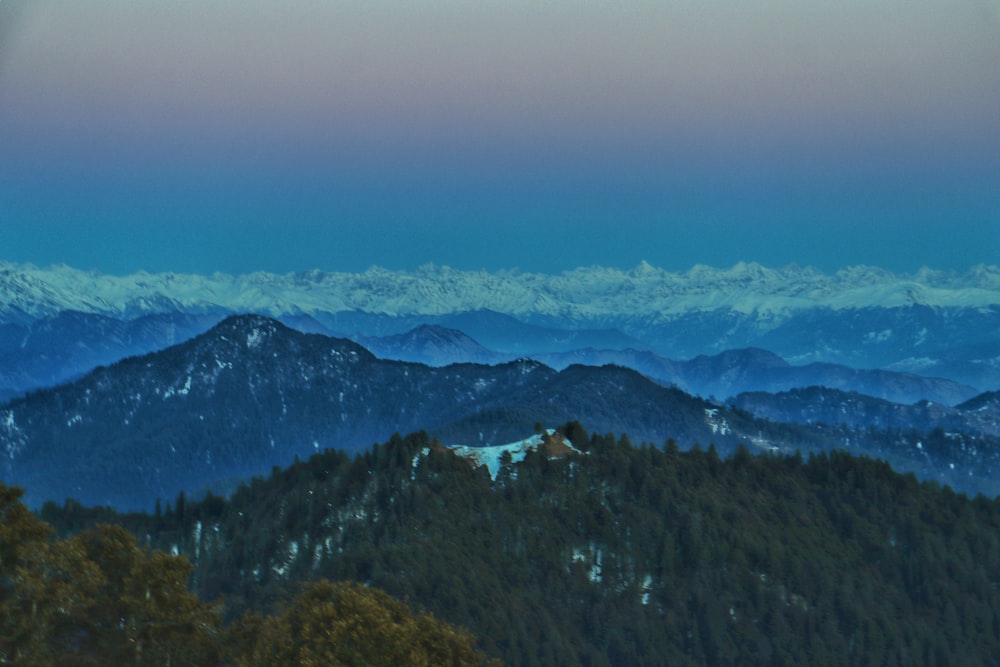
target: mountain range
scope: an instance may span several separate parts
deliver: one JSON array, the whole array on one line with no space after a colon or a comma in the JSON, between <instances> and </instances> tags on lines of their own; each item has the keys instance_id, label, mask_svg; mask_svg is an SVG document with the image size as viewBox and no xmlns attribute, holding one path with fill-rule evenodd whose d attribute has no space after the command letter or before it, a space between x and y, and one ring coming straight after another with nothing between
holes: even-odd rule
<instances>
[{"instance_id":1,"label":"mountain range","mask_svg":"<svg viewBox=\"0 0 1000 667\"><path fill-rule=\"evenodd\" d=\"M820 363L793 365L766 350L751 348L706 355L683 361L670 359L649 350L632 348L616 349L587 347L566 352L545 351L588 342L629 345L635 341L617 341L596 331L568 332L520 323L507 316L481 311L449 319L520 353L493 351L462 331L435 324L422 324L404 333L381 336L354 335L350 337L380 358L444 366L455 363L499 363L529 357L558 370L574 364L597 366L611 364L632 368L655 380L704 397L729 398L743 392L760 391L776 392L816 385L857 392L905 405L923 400L954 406L980 393L976 388L949 380L896 371L855 369L840 364ZM126 357L156 351L203 333L223 318L216 314L192 315L181 313L149 315L132 320L121 320L107 316L66 311L27 325L6 324L0 336L0 400L13 398L26 392L56 385L78 378L97 366L108 365ZM302 332L330 335L329 330L307 315L282 317L282 322Z\"/></svg>"},{"instance_id":2,"label":"mountain range","mask_svg":"<svg viewBox=\"0 0 1000 667\"><path fill-rule=\"evenodd\" d=\"M707 402L658 385L627 369L572 367L559 372L526 358L499 365L458 364L442 368L379 359L352 341L298 332L263 316L233 316L202 335L180 345L98 369L74 382L13 400L0 409L0 451L4 451L3 478L27 486L37 499L72 496L90 504L147 505L158 497L171 497L180 489L194 490L229 479L242 479L325 448L359 450L394 433L426 429L446 439L471 444L487 444L516 439L538 422L560 423L577 414L587 414L602 429L633 432L635 436L659 443L670 437L735 444L734 436L706 419Z\"/></svg>"},{"instance_id":3,"label":"mountain range","mask_svg":"<svg viewBox=\"0 0 1000 667\"><path fill-rule=\"evenodd\" d=\"M0 270L0 400L74 379L97 366L161 349L204 332L231 313L264 312L299 330L353 339L381 357L443 366L452 363L498 363L527 356L559 370L571 364L618 364L698 395L725 399L747 391L783 391L815 385L857 392L898 403L932 402L954 405L1000 385L1000 290L997 269L982 266L961 276L924 271L914 276L898 276L869 267L844 270L832 276L792 266L778 271L740 264L725 272L698 266L685 274L671 274L644 264L629 272L594 267L552 276L511 272L496 274L462 272L431 266L412 273L372 269L362 274L226 275L144 274L120 277L59 267L48 269L2 263Z\"/></svg>"},{"instance_id":4,"label":"mountain range","mask_svg":"<svg viewBox=\"0 0 1000 667\"><path fill-rule=\"evenodd\" d=\"M18 327L11 336L38 321L70 311L130 321L146 315L179 313L197 317L257 312L322 328L324 333L354 338L402 334L424 323L458 329L496 353L517 355L563 353L585 348L648 350L675 360L745 348L762 348L797 366L817 362L841 364L857 369L884 369L950 379L981 391L1000 387L1000 267L980 265L963 274L922 270L912 275L898 275L872 267L850 267L831 275L806 267L771 269L752 263L721 270L699 265L679 275L643 263L629 271L599 267L582 268L556 275L521 272L468 272L430 265L412 272L373 268L360 274L311 272L282 275L257 273L240 276L142 273L119 277L58 266L47 268L0 263L0 327Z\"/></svg>"},{"instance_id":5,"label":"mountain range","mask_svg":"<svg viewBox=\"0 0 1000 667\"><path fill-rule=\"evenodd\" d=\"M958 404L979 394L975 388L951 380L895 371L855 369L839 364L815 362L803 365L793 365L773 353L757 348L747 348L710 355L702 355L686 361L671 360L649 351L584 349L566 353L536 355L532 357L557 369L573 364L596 365L614 364L634 369L650 377L697 395L725 399L748 391L775 392L817 386L857 392L897 403L907 404L927 400L948 405Z\"/></svg>"},{"instance_id":6,"label":"mountain range","mask_svg":"<svg viewBox=\"0 0 1000 667\"><path fill-rule=\"evenodd\" d=\"M217 273L209 276L171 273L118 276L82 271L61 265L45 269L6 262L0 263L0 315L37 318L67 310L133 317L154 312L177 311L250 311L270 314L359 312L382 313L393 316L437 315L486 309L525 319L549 318L572 321L612 320L627 315L672 315L728 309L736 312L769 314L777 318L802 310L888 308L920 305L936 308L974 308L1000 305L1000 267L980 265L961 275L924 269L913 275L898 275L873 267L849 267L830 276L810 267L788 266L778 270L741 262L728 270L699 266L679 275L643 263L629 271L600 267L581 268L555 275L510 271L493 273L463 271L428 264L415 272L393 271L375 267L358 274L314 271L282 275L261 272L236 276Z\"/></svg>"},{"instance_id":7,"label":"mountain range","mask_svg":"<svg viewBox=\"0 0 1000 667\"><path fill-rule=\"evenodd\" d=\"M27 487L31 502L71 497L88 504L109 504L122 508L148 507L158 498L171 498L179 491L225 490L239 481L328 447L357 451L397 433L425 429L446 443L478 446L516 440L539 424L560 424L584 415L597 432L627 433L637 441L661 444L671 438L685 446L715 444L723 453L742 443L764 451L816 451L839 448L884 458L899 467L971 492L1000 492L991 470L1000 454L1000 439L966 421L959 440L940 440L853 427L849 424L794 424L756 418L741 404L729 407L690 395L622 367L573 365L558 371L533 360L521 359L497 365L455 364L443 367L380 359L350 340L300 332L262 315L231 316L201 336L161 351L129 358L56 388L39 390L0 406L0 451L5 453L0 471L6 481ZM986 397L969 405L976 415L992 402Z\"/></svg>"}]
</instances>

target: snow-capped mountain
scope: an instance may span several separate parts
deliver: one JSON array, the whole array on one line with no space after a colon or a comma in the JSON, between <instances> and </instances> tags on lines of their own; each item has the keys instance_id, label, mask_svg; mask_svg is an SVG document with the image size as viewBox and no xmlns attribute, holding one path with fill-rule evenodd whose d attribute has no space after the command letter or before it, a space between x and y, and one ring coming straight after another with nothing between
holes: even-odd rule
<instances>
[{"instance_id":1,"label":"snow-capped mountain","mask_svg":"<svg viewBox=\"0 0 1000 667\"><path fill-rule=\"evenodd\" d=\"M808 267L789 266L778 270L744 262L724 270L699 265L684 273L671 273L644 263L629 271L600 267L581 268L555 275L514 271L492 273L463 271L431 264L411 273L374 267L362 273L309 272L280 275L261 272L237 276L218 273L209 276L171 273L117 276L81 271L63 265L46 268L0 262L0 314L7 319L26 317L35 319L67 310L128 317L156 312L185 311L257 312L274 316L297 313L358 311L396 316L444 314L486 309L523 318L551 318L594 322L632 316L668 316L721 309L779 319L800 310L890 308L918 305L941 308L1000 307L1000 267L980 265L961 275L924 269L913 275L898 275L873 267L851 267L830 275Z\"/></svg>"},{"instance_id":2,"label":"snow-capped mountain","mask_svg":"<svg viewBox=\"0 0 1000 667\"><path fill-rule=\"evenodd\" d=\"M751 263L722 270L699 265L684 273L671 273L644 263L630 271L598 267L582 268L555 275L514 271L488 273L429 266L410 272L373 268L360 274L311 272L282 275L258 273L244 275L138 274L117 277L59 266L42 269L27 265L0 264L0 328L10 328L14 337L38 321L70 310L128 321L145 315L178 313L217 318L234 313L261 313L287 321L305 322L311 330L355 338L393 336L427 323L459 330L495 352L516 355L569 352L580 348L649 350L676 360L752 347L765 349L796 365L824 362L944 377L986 391L1000 385L1000 267L980 265L962 274L922 270L912 275L899 275L871 267L851 267L831 275L795 265L774 270Z\"/></svg>"},{"instance_id":3,"label":"snow-capped mountain","mask_svg":"<svg viewBox=\"0 0 1000 667\"><path fill-rule=\"evenodd\" d=\"M727 405L748 411L759 417L774 421L805 424L822 423L860 428L894 429L900 431L930 432L936 429L951 433L980 434L1000 437L1000 401L996 392L985 393L955 407L924 401L908 406L857 393L822 387L809 387L777 393L751 392L741 394L727 401Z\"/></svg>"}]
</instances>

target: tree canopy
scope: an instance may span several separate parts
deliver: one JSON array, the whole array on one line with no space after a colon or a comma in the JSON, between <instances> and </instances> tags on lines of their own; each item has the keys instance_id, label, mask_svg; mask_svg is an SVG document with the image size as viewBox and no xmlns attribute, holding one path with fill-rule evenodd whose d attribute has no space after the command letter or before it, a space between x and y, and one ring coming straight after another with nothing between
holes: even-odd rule
<instances>
[{"instance_id":1,"label":"tree canopy","mask_svg":"<svg viewBox=\"0 0 1000 667\"><path fill-rule=\"evenodd\" d=\"M0 484L0 663L29 667L135 665L139 667L237 665L241 667L395 665L472 667L494 664L475 648L475 637L428 614L414 614L409 607L382 592L353 583L320 581L309 585L275 616L264 618L249 614L223 627L221 605L204 602L188 589L193 567L185 557L140 547L133 535L120 526L100 524L65 539L56 539L53 529L30 512L20 500L23 491Z\"/></svg>"},{"instance_id":2,"label":"tree canopy","mask_svg":"<svg viewBox=\"0 0 1000 667\"><path fill-rule=\"evenodd\" d=\"M298 617L303 607L328 615L358 590L309 589L299 604L300 582L356 581L474 634L478 648L510 665L882 665L994 664L1000 644L1000 502L982 497L971 498L893 471L885 462L838 452L808 456L754 455L743 447L724 459L712 445L682 451L670 440L661 447L634 443L625 435L591 434L577 423L562 429L581 454L558 453L558 448L529 452L520 463L504 457L495 477L421 433L395 437L356 456L330 450L242 485L231 497L184 498L155 514L117 515L72 504L47 506L42 514L66 536L88 531L95 521L116 521L154 547L189 554L192 587L205 601L223 597L223 626L240 628L240 619L262 618L261 637L282 637L275 627L320 636ZM381 624L405 635L411 621L396 629L391 611L381 611ZM263 657L282 648L266 641L254 647ZM386 606L376 598L362 600L373 609Z\"/></svg>"}]
</instances>

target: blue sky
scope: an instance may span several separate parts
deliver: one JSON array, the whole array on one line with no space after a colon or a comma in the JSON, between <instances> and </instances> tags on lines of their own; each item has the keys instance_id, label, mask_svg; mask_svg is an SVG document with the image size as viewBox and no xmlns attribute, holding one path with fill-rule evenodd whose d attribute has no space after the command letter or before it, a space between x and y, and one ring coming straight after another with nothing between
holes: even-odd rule
<instances>
[{"instance_id":1,"label":"blue sky","mask_svg":"<svg viewBox=\"0 0 1000 667\"><path fill-rule=\"evenodd\" d=\"M1000 12L992 0L796 2L791 0L671 2L439 2L218 0L214 2L2 0L0 15L0 259L45 265L58 262L110 272L360 270L376 264L400 270L431 262L466 269L562 270L581 265L633 266L642 260L677 271L698 263L727 266L739 261L811 264L827 270L864 262L900 271L1000 263Z\"/></svg>"}]
</instances>

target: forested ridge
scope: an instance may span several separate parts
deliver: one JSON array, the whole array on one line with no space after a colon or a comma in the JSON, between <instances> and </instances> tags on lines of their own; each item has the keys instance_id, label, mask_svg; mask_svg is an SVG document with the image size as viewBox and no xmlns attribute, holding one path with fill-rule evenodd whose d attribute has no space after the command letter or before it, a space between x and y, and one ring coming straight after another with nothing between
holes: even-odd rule
<instances>
[{"instance_id":1,"label":"forested ridge","mask_svg":"<svg viewBox=\"0 0 1000 667\"><path fill-rule=\"evenodd\" d=\"M634 445L624 436L590 434L572 422L560 430L582 454L551 448L529 454L521 463L505 461L495 479L421 433L398 437L354 457L332 449L243 485L228 499L212 496L194 502L181 496L151 512L121 515L72 503L45 505L41 515L69 540L100 522L117 523L138 537L139 545L187 554L192 564L190 587L204 602L220 600L219 624L239 623L248 610L263 619L286 613L303 580L358 581L473 633L482 651L510 665L749 665L987 665L1000 663L1000 503L980 496L974 499L893 471L886 463L838 452L801 456L753 455L743 447L725 459L712 447L680 451L675 443Z\"/></svg>"}]
</instances>

